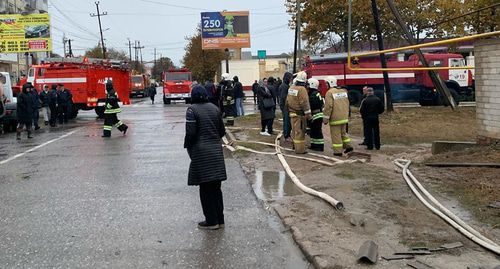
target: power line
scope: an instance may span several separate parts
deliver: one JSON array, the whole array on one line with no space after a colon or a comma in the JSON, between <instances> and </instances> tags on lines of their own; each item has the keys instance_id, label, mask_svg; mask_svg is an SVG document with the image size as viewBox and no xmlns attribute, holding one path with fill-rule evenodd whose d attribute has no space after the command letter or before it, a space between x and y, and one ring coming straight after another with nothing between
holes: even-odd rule
<instances>
[{"instance_id":1,"label":"power line","mask_svg":"<svg viewBox=\"0 0 500 269\"><path fill-rule=\"evenodd\" d=\"M88 29L80 25L73 20L59 9L54 3L55 0L52 0L52 6L65 18L71 23L82 30L93 36L94 36L98 37L99 36L92 32Z\"/></svg>"},{"instance_id":2,"label":"power line","mask_svg":"<svg viewBox=\"0 0 500 269\"><path fill-rule=\"evenodd\" d=\"M179 5L171 4L160 2L148 0L142 0L140 1L145 2L157 4L166 6L173 7L181 8L190 10L205 11L206 11L206 9L194 8L192 7Z\"/></svg>"}]
</instances>

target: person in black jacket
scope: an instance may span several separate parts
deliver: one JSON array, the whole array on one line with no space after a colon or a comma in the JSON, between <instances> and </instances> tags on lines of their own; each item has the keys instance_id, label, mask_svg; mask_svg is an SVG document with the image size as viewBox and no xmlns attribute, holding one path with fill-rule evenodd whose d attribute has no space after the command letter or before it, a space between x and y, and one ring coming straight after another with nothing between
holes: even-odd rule
<instances>
[{"instance_id":1,"label":"person in black jacket","mask_svg":"<svg viewBox=\"0 0 500 269\"><path fill-rule=\"evenodd\" d=\"M268 80L264 79L259 81L258 98L258 107L260 112L261 118L261 130L260 134L264 136L269 136L273 134L273 125L275 116L276 102L275 103L276 98L274 88L270 86ZM267 127L267 132L265 131Z\"/></svg>"},{"instance_id":2,"label":"person in black jacket","mask_svg":"<svg viewBox=\"0 0 500 269\"><path fill-rule=\"evenodd\" d=\"M324 151L324 137L322 132L323 120L323 116L324 101L318 89L319 87L319 81L314 78L310 78L308 81L309 100L312 117L309 122L310 130L310 138L311 144L310 149L317 151Z\"/></svg>"},{"instance_id":3,"label":"person in black jacket","mask_svg":"<svg viewBox=\"0 0 500 269\"><path fill-rule=\"evenodd\" d=\"M40 92L39 97L42 109L42 114L44 118L44 124L46 127L49 123L50 118L49 101L49 86L47 85L43 85L43 90Z\"/></svg>"},{"instance_id":4,"label":"person in black jacket","mask_svg":"<svg viewBox=\"0 0 500 269\"><path fill-rule=\"evenodd\" d=\"M384 113L384 106L382 102L378 97L374 95L374 89L369 86L366 90L366 97L361 103L360 108L360 112L362 116L363 120L363 125L366 129L364 133L365 133L366 145L368 150L373 150L374 146L378 151L380 148L380 142L379 119L379 114Z\"/></svg>"},{"instance_id":5,"label":"person in black jacket","mask_svg":"<svg viewBox=\"0 0 500 269\"><path fill-rule=\"evenodd\" d=\"M30 92L33 87L31 83L25 83L22 88L22 92L18 95L17 100L17 118L18 122L16 139L19 140L21 139L21 133L23 130L25 127L29 138L33 138L31 135L31 131L33 116L33 103L32 98Z\"/></svg>"},{"instance_id":6,"label":"person in black jacket","mask_svg":"<svg viewBox=\"0 0 500 269\"><path fill-rule=\"evenodd\" d=\"M223 116L226 122L226 125L230 126L234 126L234 119L236 115L235 102L233 82L231 80L231 76L227 73L222 74L222 80L219 85L219 91L222 97L222 107L224 112Z\"/></svg>"},{"instance_id":7,"label":"person in black jacket","mask_svg":"<svg viewBox=\"0 0 500 269\"><path fill-rule=\"evenodd\" d=\"M234 76L233 78L234 84L234 88L235 102L236 106L237 116L244 116L244 112L243 103L244 97L243 86L241 82L239 82L239 80L238 76Z\"/></svg>"},{"instance_id":8,"label":"person in black jacket","mask_svg":"<svg viewBox=\"0 0 500 269\"><path fill-rule=\"evenodd\" d=\"M50 111L50 116L49 123L51 127L56 127L56 125L58 114L58 98L57 85L53 84L50 91L49 91L47 100Z\"/></svg>"},{"instance_id":9,"label":"person in black jacket","mask_svg":"<svg viewBox=\"0 0 500 269\"><path fill-rule=\"evenodd\" d=\"M221 182L227 179L224 157L221 143L221 139L225 134L225 128L220 110L213 104L209 102L207 92L203 86L198 85L194 87L191 94L192 100L192 105L187 109L186 116L186 133L184 141L184 148L186 148L191 161L189 169L188 182L188 186L199 185L200 197L203 213L205 217L205 221L200 222L197 226L201 229L208 229L212 230L223 228L225 224L223 210L223 197L221 189Z\"/></svg>"},{"instance_id":10,"label":"person in black jacket","mask_svg":"<svg viewBox=\"0 0 500 269\"><path fill-rule=\"evenodd\" d=\"M39 120L39 110L41 107L41 105L38 93L35 88L31 88L30 95L32 102L33 112L32 117L32 121L34 128L35 131L40 129L38 122Z\"/></svg>"},{"instance_id":11,"label":"person in black jacket","mask_svg":"<svg viewBox=\"0 0 500 269\"><path fill-rule=\"evenodd\" d=\"M114 126L125 135L128 129L128 126L118 119L117 114L121 112L120 107L118 103L118 97L111 81L106 82L106 90L107 94L106 99L104 115L104 120L103 133L102 137L111 137L112 126Z\"/></svg>"},{"instance_id":12,"label":"person in black jacket","mask_svg":"<svg viewBox=\"0 0 500 269\"><path fill-rule=\"evenodd\" d=\"M149 96L151 100L152 104L154 104L156 93L157 95L156 84L157 83L151 83L150 87L149 88Z\"/></svg>"},{"instance_id":13,"label":"person in black jacket","mask_svg":"<svg viewBox=\"0 0 500 269\"><path fill-rule=\"evenodd\" d=\"M282 112L283 122L283 135L286 141L291 141L291 123L288 111L286 109L286 99L288 94L288 90L293 76L290 72L286 72L283 77L283 80L280 86L278 91L279 93L279 102L280 108Z\"/></svg>"},{"instance_id":14,"label":"person in black jacket","mask_svg":"<svg viewBox=\"0 0 500 269\"><path fill-rule=\"evenodd\" d=\"M72 95L70 91L65 88L63 84L58 84L59 89L58 96L59 119L59 124L67 123L70 116L69 115L71 107L72 99Z\"/></svg>"},{"instance_id":15,"label":"person in black jacket","mask_svg":"<svg viewBox=\"0 0 500 269\"><path fill-rule=\"evenodd\" d=\"M257 105L257 91L258 93L259 84L257 80L256 79L252 85L252 90L253 94L254 104Z\"/></svg>"}]
</instances>

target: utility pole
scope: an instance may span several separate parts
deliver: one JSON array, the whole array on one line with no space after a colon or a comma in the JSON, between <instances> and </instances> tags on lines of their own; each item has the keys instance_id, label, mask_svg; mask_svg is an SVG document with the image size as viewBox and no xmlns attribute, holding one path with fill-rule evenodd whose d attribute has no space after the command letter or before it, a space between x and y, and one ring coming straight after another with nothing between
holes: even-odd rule
<instances>
[{"instance_id":1,"label":"utility pole","mask_svg":"<svg viewBox=\"0 0 500 269\"><path fill-rule=\"evenodd\" d=\"M296 0L296 4L297 12L296 16L295 35L294 46L293 65L293 73L296 73L297 71L297 63L298 49L300 34L300 11L301 13L300 4L300 0Z\"/></svg>"},{"instance_id":2,"label":"utility pole","mask_svg":"<svg viewBox=\"0 0 500 269\"><path fill-rule=\"evenodd\" d=\"M62 39L63 43L63 49L64 51L63 58L65 58L67 54L66 51L66 44L67 40L64 33L63 34L63 41Z\"/></svg>"},{"instance_id":3,"label":"utility pole","mask_svg":"<svg viewBox=\"0 0 500 269\"><path fill-rule=\"evenodd\" d=\"M131 45L131 42L129 38L128 40L129 54L129 61L132 62L132 54L131 47L132 49Z\"/></svg>"},{"instance_id":4,"label":"utility pole","mask_svg":"<svg viewBox=\"0 0 500 269\"><path fill-rule=\"evenodd\" d=\"M152 71L152 75L155 76L155 70L158 69L157 62L157 52L155 47L154 49L154 63Z\"/></svg>"},{"instance_id":5,"label":"utility pole","mask_svg":"<svg viewBox=\"0 0 500 269\"><path fill-rule=\"evenodd\" d=\"M140 42L141 41L138 42L139 46L139 51L140 55L141 67L143 64L142 49L143 48L145 47L143 45L141 48Z\"/></svg>"},{"instance_id":6,"label":"utility pole","mask_svg":"<svg viewBox=\"0 0 500 269\"><path fill-rule=\"evenodd\" d=\"M371 0L373 17L374 17L375 26L379 51L384 51L384 46L381 27L380 21L379 12L376 0ZM391 91L388 72L383 70L383 75L384 81L385 91L387 110L389 112L393 111L393 107L392 100ZM386 59L385 54L381 53L380 56L381 64L382 68L387 68L387 63Z\"/></svg>"},{"instance_id":7,"label":"utility pole","mask_svg":"<svg viewBox=\"0 0 500 269\"><path fill-rule=\"evenodd\" d=\"M104 59L106 59L106 50L104 42L102 26L101 21L101 16L103 16L107 15L107 12L100 13L99 6L99 1L95 2L95 3L97 11L97 14L90 14L91 17L98 17L99 28L100 32L101 41L103 56Z\"/></svg>"},{"instance_id":8,"label":"utility pole","mask_svg":"<svg viewBox=\"0 0 500 269\"><path fill-rule=\"evenodd\" d=\"M68 40L69 52L68 54L70 58L73 58L74 56L72 50L72 46L71 41L73 40L69 39Z\"/></svg>"},{"instance_id":9,"label":"utility pole","mask_svg":"<svg viewBox=\"0 0 500 269\"><path fill-rule=\"evenodd\" d=\"M135 69L142 72L144 70L139 70L139 57L140 55L141 63L141 68L142 66L142 48L144 48L145 47L140 45L140 41L135 41L134 45L135 44L133 48L135 49L135 59L136 67Z\"/></svg>"},{"instance_id":10,"label":"utility pole","mask_svg":"<svg viewBox=\"0 0 500 269\"><path fill-rule=\"evenodd\" d=\"M453 110L457 107L456 103L449 89L436 71L432 70L429 70L428 73L435 87L445 100L445 103L449 104ZM393 0L386 0L389 7L395 18L397 23L402 30L407 40L410 45L416 45L417 43L411 32L410 32L402 18ZM420 61L424 67L429 67L428 62L424 55L420 49L415 49L415 52L419 58Z\"/></svg>"},{"instance_id":11,"label":"utility pole","mask_svg":"<svg viewBox=\"0 0 500 269\"><path fill-rule=\"evenodd\" d=\"M228 48L227 48L224 50L225 54L225 61L226 73L229 73L229 61L230 53Z\"/></svg>"}]
</instances>

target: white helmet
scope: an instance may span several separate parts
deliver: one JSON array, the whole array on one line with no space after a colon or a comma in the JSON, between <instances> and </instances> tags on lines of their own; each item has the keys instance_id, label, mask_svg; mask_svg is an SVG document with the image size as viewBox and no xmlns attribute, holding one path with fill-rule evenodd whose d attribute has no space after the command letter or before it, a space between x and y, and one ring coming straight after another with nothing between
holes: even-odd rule
<instances>
[{"instance_id":1,"label":"white helmet","mask_svg":"<svg viewBox=\"0 0 500 269\"><path fill-rule=\"evenodd\" d=\"M318 89L319 87L319 82L318 80L314 78L309 78L311 79L308 79L309 88L314 89Z\"/></svg>"},{"instance_id":2,"label":"white helmet","mask_svg":"<svg viewBox=\"0 0 500 269\"><path fill-rule=\"evenodd\" d=\"M301 71L296 74L296 78L295 78L297 82L301 82L305 83L307 80L307 73L303 71Z\"/></svg>"},{"instance_id":3,"label":"white helmet","mask_svg":"<svg viewBox=\"0 0 500 269\"><path fill-rule=\"evenodd\" d=\"M231 79L231 77L229 73L223 73L222 76L221 76L224 81L230 81Z\"/></svg>"},{"instance_id":4,"label":"white helmet","mask_svg":"<svg viewBox=\"0 0 500 269\"><path fill-rule=\"evenodd\" d=\"M327 78L326 76L325 82L329 85L326 85L330 88L336 87L337 85L337 80L336 78L332 76L328 76Z\"/></svg>"}]
</instances>

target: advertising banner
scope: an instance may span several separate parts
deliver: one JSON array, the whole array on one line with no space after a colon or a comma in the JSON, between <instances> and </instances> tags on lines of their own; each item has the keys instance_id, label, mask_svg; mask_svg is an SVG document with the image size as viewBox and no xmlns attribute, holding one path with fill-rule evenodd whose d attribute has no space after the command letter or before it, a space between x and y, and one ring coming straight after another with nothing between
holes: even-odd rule
<instances>
[{"instance_id":1,"label":"advertising banner","mask_svg":"<svg viewBox=\"0 0 500 269\"><path fill-rule=\"evenodd\" d=\"M202 39L202 49L215 49L238 48L250 48L249 11L226 11L224 12L205 12L201 13Z\"/></svg>"},{"instance_id":2,"label":"advertising banner","mask_svg":"<svg viewBox=\"0 0 500 269\"><path fill-rule=\"evenodd\" d=\"M50 35L50 18L49 14L32 14L28 15L12 14L0 14L0 53L14 53L37 52L52 51L52 45Z\"/></svg>"}]
</instances>

